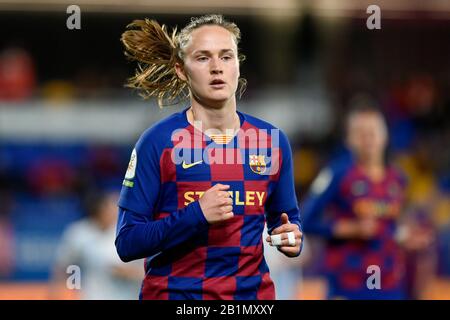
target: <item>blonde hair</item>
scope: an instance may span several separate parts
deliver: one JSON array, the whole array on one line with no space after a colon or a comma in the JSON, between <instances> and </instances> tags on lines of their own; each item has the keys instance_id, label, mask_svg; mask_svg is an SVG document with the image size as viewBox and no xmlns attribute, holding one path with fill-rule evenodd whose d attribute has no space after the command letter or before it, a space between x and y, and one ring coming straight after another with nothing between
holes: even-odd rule
<instances>
[{"instance_id":1,"label":"blonde hair","mask_svg":"<svg viewBox=\"0 0 450 320\"><path fill-rule=\"evenodd\" d=\"M230 32L238 46L241 36L240 31L236 24L225 20L222 15L210 14L191 18L191 22L178 33L176 27L169 33L165 25L161 25L155 20L146 19L142 20L135 20L127 26L127 30L121 35L121 41L125 48L125 54L128 59L138 62L138 68L134 76L127 80L126 86L140 90L140 96L146 99L156 97L160 107L174 104L189 97L189 88L187 83L179 78L174 68L177 62L183 64L184 57L184 51L189 41L192 31L204 25L216 25L224 28ZM239 98L245 90L247 81L240 77L239 82L240 87L239 92ZM240 63L245 60L245 55L239 54L238 59Z\"/></svg>"}]
</instances>

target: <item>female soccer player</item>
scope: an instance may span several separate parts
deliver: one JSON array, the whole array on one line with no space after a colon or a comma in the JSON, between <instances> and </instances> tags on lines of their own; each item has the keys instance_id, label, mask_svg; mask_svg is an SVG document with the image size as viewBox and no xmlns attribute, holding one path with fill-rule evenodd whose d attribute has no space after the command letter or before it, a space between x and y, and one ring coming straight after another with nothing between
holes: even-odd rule
<instances>
[{"instance_id":1,"label":"female soccer player","mask_svg":"<svg viewBox=\"0 0 450 320\"><path fill-rule=\"evenodd\" d=\"M190 102L189 107L155 124L143 133L133 151L120 196L116 246L120 258L124 261L146 258L144 278L140 295L140 299L275 299L275 291L263 253L262 234L266 218L270 234L277 236L277 249L287 256L294 257L300 255L302 239L298 208L293 181L291 150L286 135L268 123L236 110L236 93L240 79L239 65L243 57L237 52L241 32L235 24L227 21L220 15L207 15L193 19L181 32L168 33L165 26L148 19L134 21L122 37L128 57L138 62L140 67L137 73L129 82L129 86L140 89L144 97L157 97L160 105L188 96Z\"/></svg>"},{"instance_id":2,"label":"female soccer player","mask_svg":"<svg viewBox=\"0 0 450 320\"><path fill-rule=\"evenodd\" d=\"M404 259L400 245L406 241L413 241L417 234L410 237L405 233L399 232L398 224L404 205L405 180L400 172L385 162L385 151L388 137L386 125L380 111L369 101L359 99L354 108L348 115L346 126L346 141L352 158L345 157L334 162L322 171L316 179L304 204L304 230L309 233L320 235L326 239L326 250L324 264L328 282L328 298L365 299L404 299L406 291L404 280Z\"/></svg>"}]
</instances>

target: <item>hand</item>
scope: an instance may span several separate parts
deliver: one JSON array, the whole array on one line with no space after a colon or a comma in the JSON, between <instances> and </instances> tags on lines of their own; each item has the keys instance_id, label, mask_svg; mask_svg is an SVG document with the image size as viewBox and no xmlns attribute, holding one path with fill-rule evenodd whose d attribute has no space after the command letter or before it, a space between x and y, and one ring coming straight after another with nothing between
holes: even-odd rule
<instances>
[{"instance_id":1,"label":"hand","mask_svg":"<svg viewBox=\"0 0 450 320\"><path fill-rule=\"evenodd\" d=\"M425 250L429 248L436 240L432 229L422 226L416 223L407 223L409 224L400 225L397 230L396 237L397 241L408 251L416 251Z\"/></svg>"},{"instance_id":2,"label":"hand","mask_svg":"<svg viewBox=\"0 0 450 320\"><path fill-rule=\"evenodd\" d=\"M271 235L281 234L282 245L278 246L278 250L282 252L287 256L293 257L298 255L300 251L302 235L297 224L290 224L287 213L282 213L281 218L281 226L280 226L272 231ZM295 238L295 246L291 246L289 243L287 233L290 232L294 232ZM272 247L272 241L270 235L265 239Z\"/></svg>"},{"instance_id":3,"label":"hand","mask_svg":"<svg viewBox=\"0 0 450 320\"><path fill-rule=\"evenodd\" d=\"M358 233L359 237L365 240L369 240L373 238L377 235L378 231L378 221L375 219L363 219L358 222L359 228Z\"/></svg>"},{"instance_id":4,"label":"hand","mask_svg":"<svg viewBox=\"0 0 450 320\"><path fill-rule=\"evenodd\" d=\"M348 220L344 219L337 222L334 227L333 232L334 236L338 238L347 239L359 239L368 240L372 238L377 234L378 230L378 223L375 219L352 220Z\"/></svg>"},{"instance_id":5,"label":"hand","mask_svg":"<svg viewBox=\"0 0 450 320\"><path fill-rule=\"evenodd\" d=\"M230 188L230 185L216 184L205 192L199 200L198 200L203 213L206 219L210 224L214 224L230 219L234 216L233 209L233 201L229 192L225 191Z\"/></svg>"}]
</instances>

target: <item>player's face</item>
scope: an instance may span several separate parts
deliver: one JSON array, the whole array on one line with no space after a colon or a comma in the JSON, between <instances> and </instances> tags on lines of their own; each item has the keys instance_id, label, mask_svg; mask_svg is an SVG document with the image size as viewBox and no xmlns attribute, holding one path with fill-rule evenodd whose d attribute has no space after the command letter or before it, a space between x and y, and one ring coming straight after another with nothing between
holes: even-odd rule
<instances>
[{"instance_id":1,"label":"player's face","mask_svg":"<svg viewBox=\"0 0 450 320\"><path fill-rule=\"evenodd\" d=\"M384 121L380 115L374 112L364 112L352 115L348 123L347 143L350 148L356 155L359 159L364 161L379 160L383 158L384 153L387 141L387 130Z\"/></svg>"},{"instance_id":2,"label":"player's face","mask_svg":"<svg viewBox=\"0 0 450 320\"><path fill-rule=\"evenodd\" d=\"M212 106L221 105L234 97L238 84L238 79L240 75L237 47L232 34L227 30L219 26L203 26L191 32L191 37L185 49L184 67L181 77L185 77L188 82L193 96L199 101Z\"/></svg>"}]
</instances>

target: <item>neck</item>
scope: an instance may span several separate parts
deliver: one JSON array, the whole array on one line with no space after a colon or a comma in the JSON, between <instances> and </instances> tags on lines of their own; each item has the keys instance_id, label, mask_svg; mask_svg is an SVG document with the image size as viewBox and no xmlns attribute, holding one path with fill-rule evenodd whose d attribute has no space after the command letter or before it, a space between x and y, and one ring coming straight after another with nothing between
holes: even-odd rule
<instances>
[{"instance_id":1,"label":"neck","mask_svg":"<svg viewBox=\"0 0 450 320\"><path fill-rule=\"evenodd\" d=\"M360 165L363 170L371 179L375 180L379 180L383 178L385 168L382 159L367 159L366 161L360 162Z\"/></svg>"},{"instance_id":2,"label":"neck","mask_svg":"<svg viewBox=\"0 0 450 320\"><path fill-rule=\"evenodd\" d=\"M197 127L201 124L201 130L205 131L213 129L220 131L221 133L225 133L230 130L235 131L240 127L239 117L236 111L236 100L234 96L230 100L220 105L210 106L204 103L201 103L195 99L191 99L191 107L188 113L188 121L193 125Z\"/></svg>"}]
</instances>

